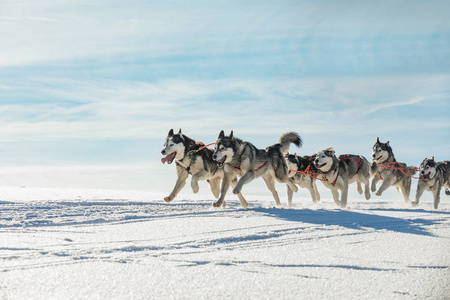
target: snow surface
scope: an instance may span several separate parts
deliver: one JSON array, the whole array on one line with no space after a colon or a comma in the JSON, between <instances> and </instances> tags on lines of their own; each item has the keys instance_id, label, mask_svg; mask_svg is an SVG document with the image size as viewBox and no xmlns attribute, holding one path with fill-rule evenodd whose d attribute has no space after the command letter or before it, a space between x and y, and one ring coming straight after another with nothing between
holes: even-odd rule
<instances>
[{"instance_id":1,"label":"snow surface","mask_svg":"<svg viewBox=\"0 0 450 300\"><path fill-rule=\"evenodd\" d=\"M212 198L210 194L193 195L188 193L180 195L169 205L162 201L164 193L129 191L1 187L0 195L0 299L450 299L450 197L443 195L439 209L434 211L430 193L425 193L418 208L412 209L401 200L349 199L347 209L339 209L330 198L330 194L322 193L322 201L312 205L311 200L294 195L294 207L290 209L274 207L274 200L268 196L247 196L250 206L247 210L241 209L234 194L227 197L227 207L222 209L211 208Z\"/></svg>"}]
</instances>

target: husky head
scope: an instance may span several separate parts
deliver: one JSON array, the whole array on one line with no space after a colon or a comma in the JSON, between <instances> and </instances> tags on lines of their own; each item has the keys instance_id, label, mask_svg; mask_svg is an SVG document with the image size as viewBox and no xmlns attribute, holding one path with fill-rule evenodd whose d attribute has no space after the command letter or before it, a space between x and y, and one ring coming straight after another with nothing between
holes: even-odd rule
<instances>
[{"instance_id":1,"label":"husky head","mask_svg":"<svg viewBox=\"0 0 450 300\"><path fill-rule=\"evenodd\" d=\"M168 134L163 146L164 147L160 154L165 155L165 157L161 159L162 163L166 163L171 164L175 159L180 160L185 156L186 146L185 144L186 138L181 132L181 128L177 134L175 134L172 128Z\"/></svg>"},{"instance_id":2,"label":"husky head","mask_svg":"<svg viewBox=\"0 0 450 300\"><path fill-rule=\"evenodd\" d=\"M232 161L235 151L235 139L233 136L233 132L232 130L229 136L225 136L224 131L222 130L219 135L218 139L215 144L214 152L212 156L212 158L216 161L217 161L219 167L222 168L225 163L228 163Z\"/></svg>"},{"instance_id":3,"label":"husky head","mask_svg":"<svg viewBox=\"0 0 450 300\"><path fill-rule=\"evenodd\" d=\"M286 157L288 165L288 169L291 170L296 170L296 171L300 170L300 162L298 156L295 154L287 154ZM288 173L288 177L292 177L296 175L298 173L296 172L291 171Z\"/></svg>"},{"instance_id":4,"label":"husky head","mask_svg":"<svg viewBox=\"0 0 450 300\"><path fill-rule=\"evenodd\" d=\"M428 181L432 179L435 175L436 174L437 164L434 159L434 157L431 158L433 159L427 159L429 158L424 159L420 166L420 177L425 180Z\"/></svg>"},{"instance_id":5,"label":"husky head","mask_svg":"<svg viewBox=\"0 0 450 300\"><path fill-rule=\"evenodd\" d=\"M382 163L388 160L388 159L391 155L393 158L393 153L392 149L389 144L389 140L387 143L381 143L378 137L377 136L377 141L374 145L373 147L372 154L373 161L378 163Z\"/></svg>"},{"instance_id":6,"label":"husky head","mask_svg":"<svg viewBox=\"0 0 450 300\"><path fill-rule=\"evenodd\" d=\"M330 171L333 165L336 158L335 156L335 152L332 147L331 147L321 151L315 155L314 166L315 164L316 168L325 173Z\"/></svg>"}]
</instances>

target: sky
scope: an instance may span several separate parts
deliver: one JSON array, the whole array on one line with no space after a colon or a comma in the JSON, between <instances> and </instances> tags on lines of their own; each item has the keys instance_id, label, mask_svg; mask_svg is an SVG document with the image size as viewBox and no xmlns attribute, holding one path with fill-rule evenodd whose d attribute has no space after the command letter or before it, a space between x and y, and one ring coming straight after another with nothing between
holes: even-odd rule
<instances>
[{"instance_id":1,"label":"sky","mask_svg":"<svg viewBox=\"0 0 450 300\"><path fill-rule=\"evenodd\" d=\"M291 152L307 155L333 145L337 153L361 154L369 158L376 138L390 143L398 160L418 166L424 158L434 156L438 160L449 160L450 140L450 1L434 1L189 1L43 0L39 1L1 0L0 6L0 185L124 188L170 190L175 180L174 166L162 165L160 150L169 130L181 128L186 135L205 143L213 143L222 129L263 148L277 142L280 135L287 131L297 131L305 141L302 148L291 147Z\"/></svg>"}]
</instances>

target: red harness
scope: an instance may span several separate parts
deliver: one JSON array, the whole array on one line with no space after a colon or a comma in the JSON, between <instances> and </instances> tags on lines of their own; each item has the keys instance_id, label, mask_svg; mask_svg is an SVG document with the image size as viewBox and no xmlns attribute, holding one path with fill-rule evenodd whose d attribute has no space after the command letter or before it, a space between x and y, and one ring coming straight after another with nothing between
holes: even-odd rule
<instances>
[{"instance_id":1,"label":"red harness","mask_svg":"<svg viewBox=\"0 0 450 300\"><path fill-rule=\"evenodd\" d=\"M266 160L262 165L255 169L255 171L260 169L260 168L264 167L267 162ZM234 168L241 169L240 165L239 165ZM267 152L265 154L267 157Z\"/></svg>"},{"instance_id":2,"label":"red harness","mask_svg":"<svg viewBox=\"0 0 450 300\"><path fill-rule=\"evenodd\" d=\"M354 161L357 165L357 167L359 167L361 162L361 156L359 157L359 161L357 162L353 159L347 156L349 155L347 154L343 155L342 154L340 160L347 159Z\"/></svg>"},{"instance_id":3,"label":"red harness","mask_svg":"<svg viewBox=\"0 0 450 300\"><path fill-rule=\"evenodd\" d=\"M260 169L260 168L264 167L267 162L266 160L262 165L255 169L255 171ZM239 165L234 168L241 169L240 165Z\"/></svg>"}]
</instances>

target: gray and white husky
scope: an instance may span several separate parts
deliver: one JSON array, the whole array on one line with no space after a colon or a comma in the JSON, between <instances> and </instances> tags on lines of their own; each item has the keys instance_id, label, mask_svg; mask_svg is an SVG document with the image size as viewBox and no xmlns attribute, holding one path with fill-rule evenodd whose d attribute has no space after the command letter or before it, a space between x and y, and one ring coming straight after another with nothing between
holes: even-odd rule
<instances>
[{"instance_id":1,"label":"gray and white husky","mask_svg":"<svg viewBox=\"0 0 450 300\"><path fill-rule=\"evenodd\" d=\"M397 162L394 156L393 151L388 141L387 143L381 143L378 137L377 140L373 147L372 154L374 168L377 167L377 171L372 173L373 177L371 187L371 191L375 193L377 196L381 196L384 191L391 186L395 186L402 195L406 203L410 201L409 197L411 189L411 176L415 174L415 167L405 165L407 164ZM380 180L384 181L376 192L376 185Z\"/></svg>"},{"instance_id":2,"label":"gray and white husky","mask_svg":"<svg viewBox=\"0 0 450 300\"><path fill-rule=\"evenodd\" d=\"M162 163L166 163L171 164L174 160L176 165L177 179L175 186L170 195L164 198L164 201L171 202L177 195L184 186L189 175L192 175L191 186L194 193L197 193L199 189L198 182L201 180L207 180L210 186L211 191L216 198L219 198L220 182L223 177L223 171L219 169L217 164L212 158L212 150L205 148L201 149L205 144L198 142L183 134L181 130L175 135L172 128L168 134L161 152L165 157L161 159Z\"/></svg>"},{"instance_id":3,"label":"gray and white husky","mask_svg":"<svg viewBox=\"0 0 450 300\"><path fill-rule=\"evenodd\" d=\"M222 129L215 145L213 159L217 161L219 166L223 168L224 172L224 178L222 182L220 198L213 204L216 208L221 206L230 185L230 180L236 176L241 177L234 188L232 193L239 194L244 185L259 177L263 178L268 188L272 193L277 205L282 206L277 192L275 188L275 180L285 183L290 183L293 190L297 192L298 188L289 179L287 161L285 156L288 152L290 144L293 143L299 147L302 143L300 136L294 132L289 132L282 135L280 139L279 143L266 148L266 150L258 149L251 143L242 140L233 136L233 131L226 137ZM243 207L248 204L240 202Z\"/></svg>"},{"instance_id":4,"label":"gray and white husky","mask_svg":"<svg viewBox=\"0 0 450 300\"><path fill-rule=\"evenodd\" d=\"M339 160L335 155L335 151L331 147L316 153L314 162L317 169L319 169L322 174L323 182L324 185L331 190L335 203L342 208L346 207L348 194L348 185L356 181L357 183L357 189L360 194L364 193L360 184L365 184L364 192L366 200L370 199L369 181L370 179L370 164L363 156L348 154L339 156ZM339 189L341 192L341 200L339 200Z\"/></svg>"},{"instance_id":5,"label":"gray and white husky","mask_svg":"<svg viewBox=\"0 0 450 300\"><path fill-rule=\"evenodd\" d=\"M412 202L413 206L417 206L419 204L419 200L425 190L431 191L434 197L434 208L437 209L440 201L440 192L442 188L445 188L445 193L450 196L450 161L436 162L435 161L433 156L432 159L425 158L421 164L419 168L420 172L420 178L418 182L416 194L416 198L414 202Z\"/></svg>"},{"instance_id":6,"label":"gray and white husky","mask_svg":"<svg viewBox=\"0 0 450 300\"><path fill-rule=\"evenodd\" d=\"M313 173L319 173L314 164L315 156L299 156L295 154L288 154L287 158L289 170L294 170L289 172L288 176L292 182L303 188L307 188L310 193L312 200L314 203L320 200L320 195L317 187L315 178L295 171L300 171L304 172L307 170ZM291 207L292 205L293 191L287 183L288 206Z\"/></svg>"}]
</instances>

